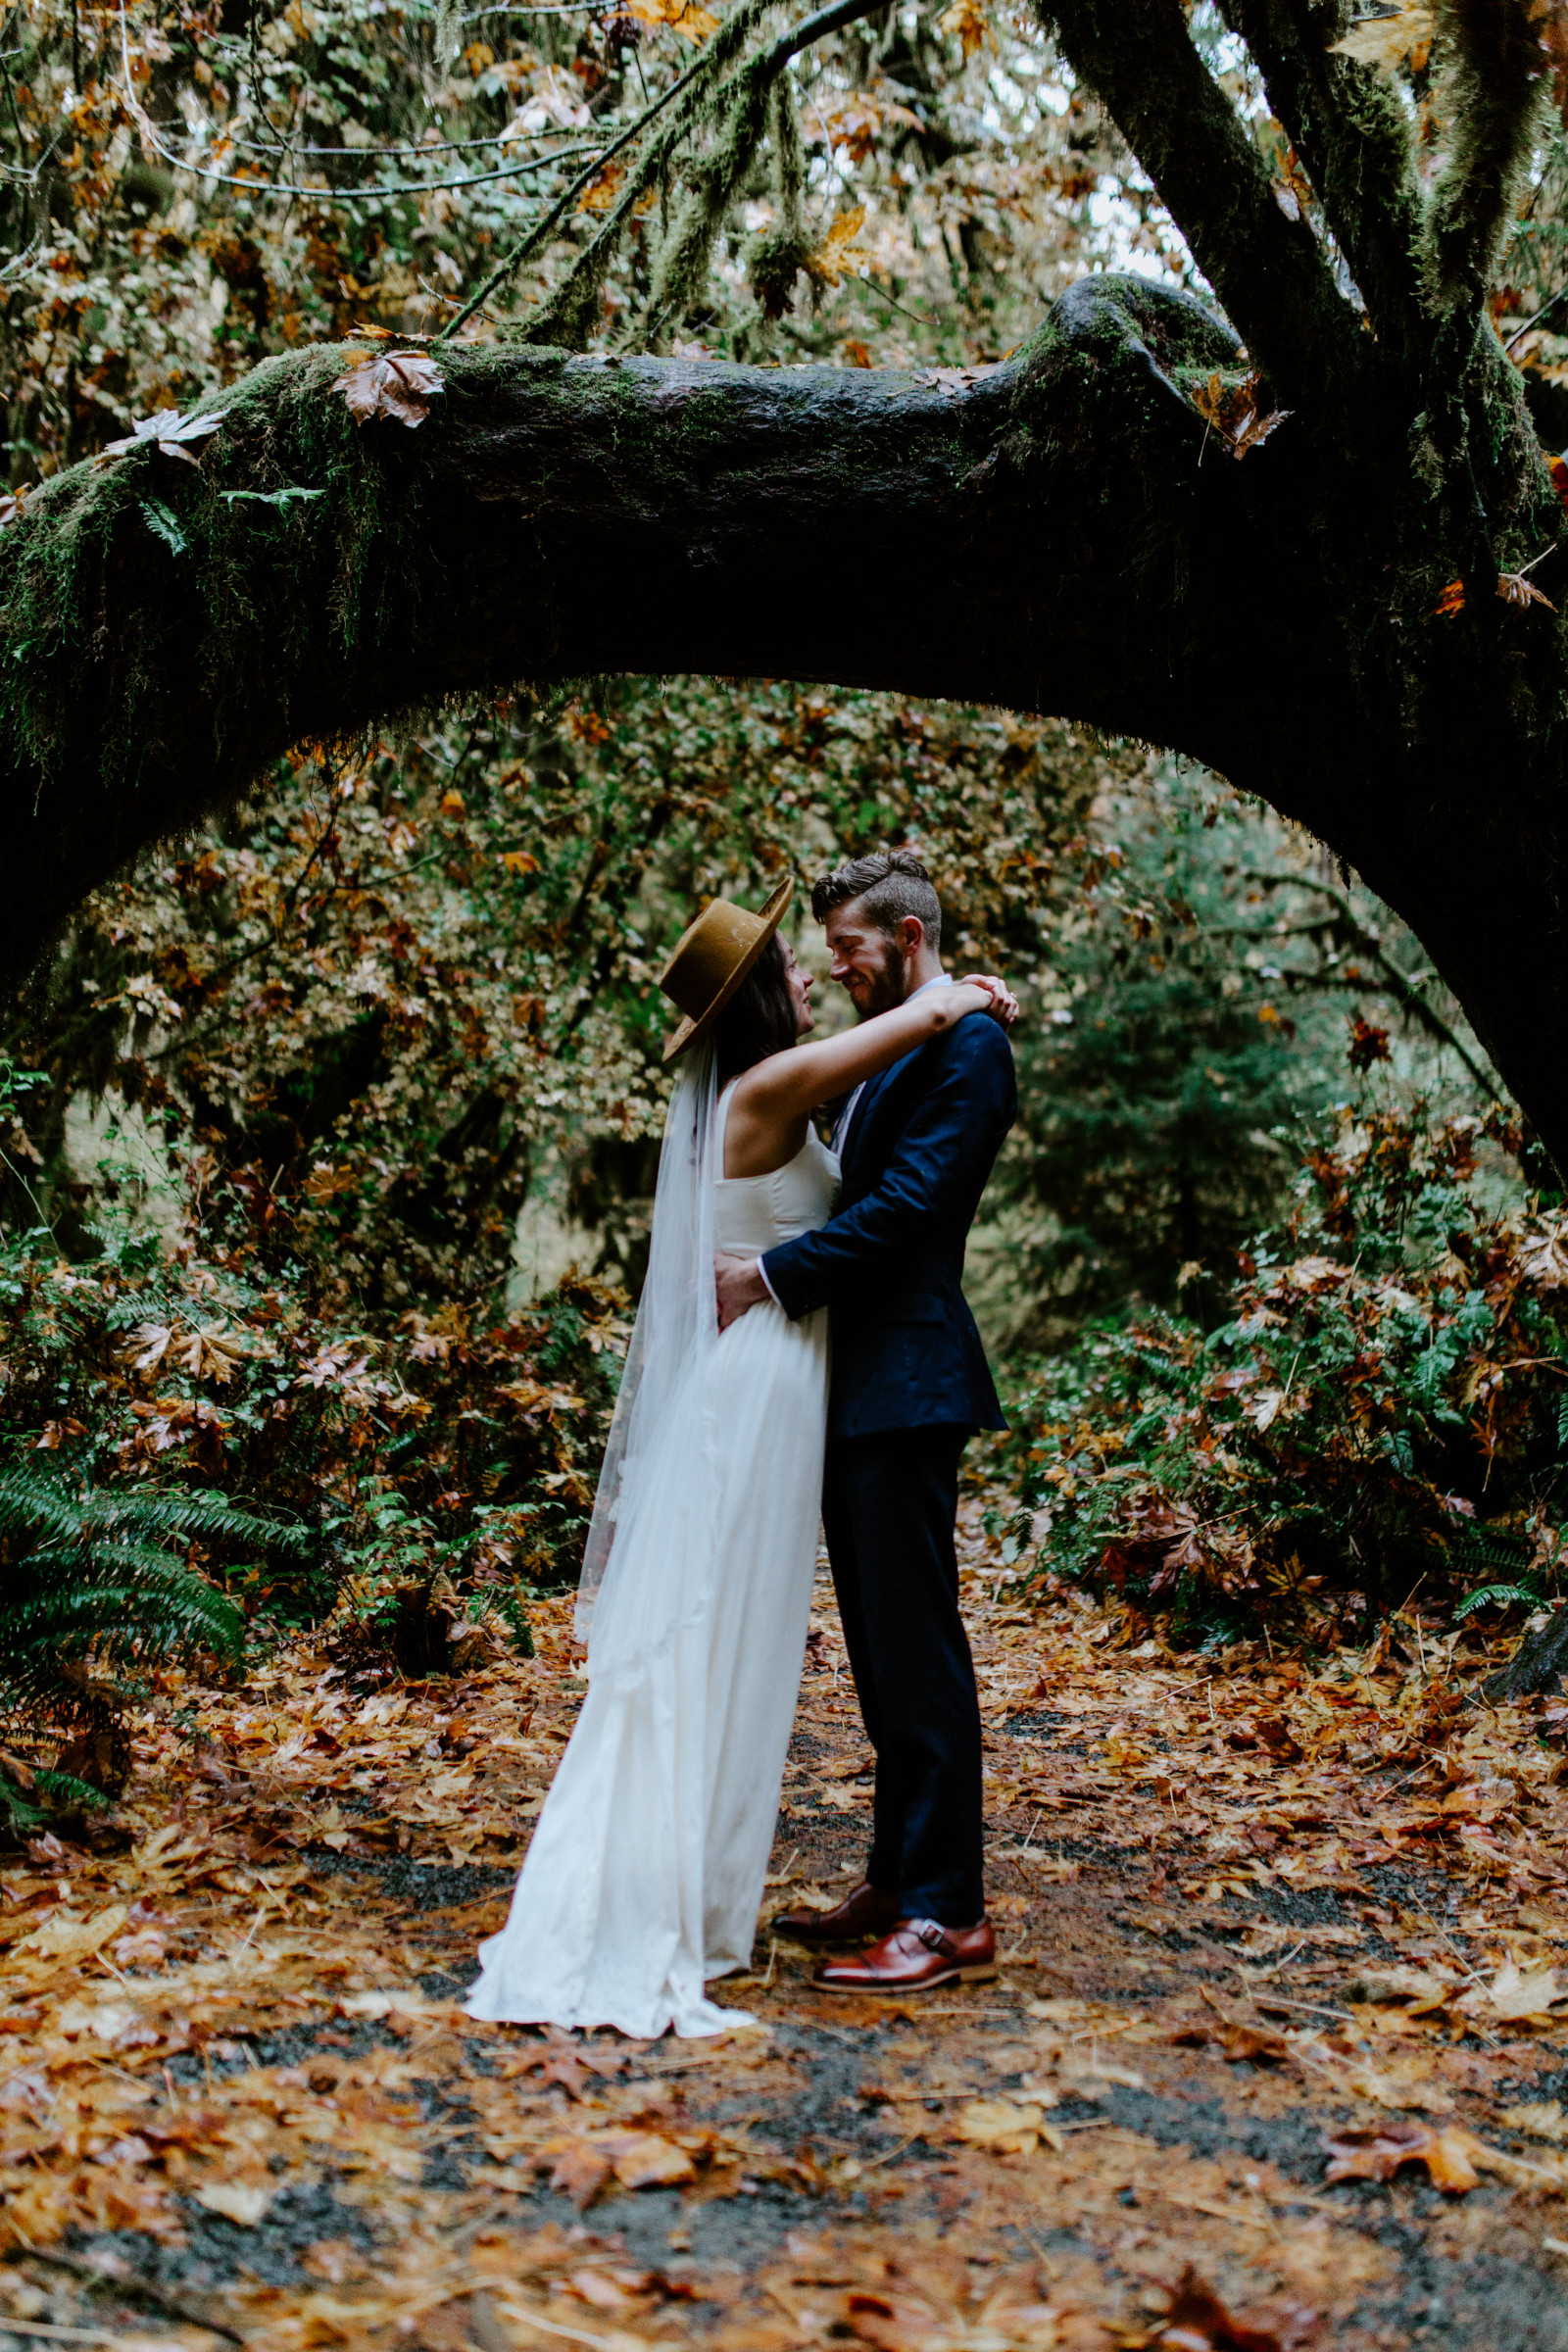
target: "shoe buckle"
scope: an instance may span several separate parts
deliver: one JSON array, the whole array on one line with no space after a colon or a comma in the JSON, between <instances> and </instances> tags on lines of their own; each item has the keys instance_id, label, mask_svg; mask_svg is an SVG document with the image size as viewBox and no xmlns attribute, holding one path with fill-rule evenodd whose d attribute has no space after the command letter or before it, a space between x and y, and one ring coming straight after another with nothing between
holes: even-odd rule
<instances>
[{"instance_id":1,"label":"shoe buckle","mask_svg":"<svg viewBox=\"0 0 1568 2352\"><path fill-rule=\"evenodd\" d=\"M927 1920L916 1924L914 1931L918 1938L927 1948L943 1957L950 1957L952 1950L946 1932L937 1922Z\"/></svg>"}]
</instances>

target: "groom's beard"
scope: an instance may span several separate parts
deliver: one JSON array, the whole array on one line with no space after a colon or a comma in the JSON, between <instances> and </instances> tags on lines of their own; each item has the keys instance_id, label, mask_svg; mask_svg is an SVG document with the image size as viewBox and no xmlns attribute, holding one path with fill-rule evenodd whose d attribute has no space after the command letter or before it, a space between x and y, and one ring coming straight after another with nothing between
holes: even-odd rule
<instances>
[{"instance_id":1,"label":"groom's beard","mask_svg":"<svg viewBox=\"0 0 1568 2352\"><path fill-rule=\"evenodd\" d=\"M865 1020L897 1007L906 1000L906 960L899 944L892 939L886 942L880 971L874 975L857 974L859 984L854 995L858 1019Z\"/></svg>"}]
</instances>

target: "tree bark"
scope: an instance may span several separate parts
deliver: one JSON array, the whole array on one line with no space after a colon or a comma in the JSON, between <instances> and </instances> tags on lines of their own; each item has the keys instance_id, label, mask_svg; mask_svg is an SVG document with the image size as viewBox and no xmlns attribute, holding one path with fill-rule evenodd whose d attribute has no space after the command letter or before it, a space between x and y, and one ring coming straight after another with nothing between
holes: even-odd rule
<instances>
[{"instance_id":1,"label":"tree bark","mask_svg":"<svg viewBox=\"0 0 1568 2352\"><path fill-rule=\"evenodd\" d=\"M1483 1696L1494 1705L1540 1693L1560 1690L1562 1672L1568 1665L1568 1609L1559 1609L1536 1633L1525 1636L1509 1662L1483 1685Z\"/></svg>"},{"instance_id":2,"label":"tree bark","mask_svg":"<svg viewBox=\"0 0 1568 2352\"><path fill-rule=\"evenodd\" d=\"M446 383L423 425L355 424L331 382L343 360L330 349L270 362L234 390L196 468L146 450L47 482L0 541L0 789L8 824L6 967L23 970L81 896L146 844L245 789L293 742L344 736L447 698L608 671L770 674L1046 710L1192 755L1327 841L1411 924L1559 1165L1568 1163L1568 977L1563 955L1563 624L1544 607L1503 605L1484 564L1459 618L1430 616L1473 517L1474 466L1385 401L1354 439L1341 408L1298 412L1238 464L1187 395L1215 369L1242 366L1232 330L1194 300L1132 278L1082 281L1012 360L960 384L901 372L589 358L511 347L441 352ZM1561 518L1517 395L1483 357L1470 399L1491 428L1487 532L1517 564L1550 541ZM279 510L241 496L292 487L322 493ZM1531 575L1551 593L1568 579L1555 555Z\"/></svg>"}]
</instances>

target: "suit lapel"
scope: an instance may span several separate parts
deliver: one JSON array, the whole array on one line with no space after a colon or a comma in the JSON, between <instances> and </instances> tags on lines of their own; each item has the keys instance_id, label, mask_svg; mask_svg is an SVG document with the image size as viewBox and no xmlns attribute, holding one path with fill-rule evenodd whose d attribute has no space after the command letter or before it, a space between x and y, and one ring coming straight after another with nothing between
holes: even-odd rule
<instances>
[{"instance_id":1,"label":"suit lapel","mask_svg":"<svg viewBox=\"0 0 1568 2352\"><path fill-rule=\"evenodd\" d=\"M844 1149L841 1154L841 1171L847 1181L853 1160L865 1128L867 1116L873 1099L888 1073L883 1070L866 1082L857 1104L844 1140Z\"/></svg>"}]
</instances>

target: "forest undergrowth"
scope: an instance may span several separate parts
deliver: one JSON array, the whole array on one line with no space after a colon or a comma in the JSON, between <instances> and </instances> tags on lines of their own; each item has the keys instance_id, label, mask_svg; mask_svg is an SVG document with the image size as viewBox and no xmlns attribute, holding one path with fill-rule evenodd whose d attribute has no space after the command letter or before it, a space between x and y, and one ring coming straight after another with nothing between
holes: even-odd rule
<instances>
[{"instance_id":1,"label":"forest undergrowth","mask_svg":"<svg viewBox=\"0 0 1568 2352\"><path fill-rule=\"evenodd\" d=\"M721 1995L756 2021L713 2042L646 2044L475 2024L459 2006L479 1938L494 1930L582 1690L566 1596L533 1604L534 1656L498 1643L461 1675L422 1680L343 1664L307 1632L237 1684L172 1669L133 1725L133 1770L114 1814L34 1838L4 1886L0 2345L71 2340L212 2352L223 2345L475 2347L679 2342L772 2351L847 2339L908 2352L1006 2352L1006 2347L1545 2345L1557 2342L1568 2233L1568 1702L1490 1709L1478 1692L1500 1644L1416 1596L1365 1644L1287 1657L1249 1640L1210 1655L1172 1652L1122 1601L1071 1591L1021 1604L978 1482L962 1507L963 1584L984 1699L990 1902L1003 1935L997 1981L906 1999L837 1999L810 1989L810 1956L767 1927L776 1907L834 1900L859 1866L868 1826L869 1767L824 1571L754 1969Z\"/></svg>"}]
</instances>

